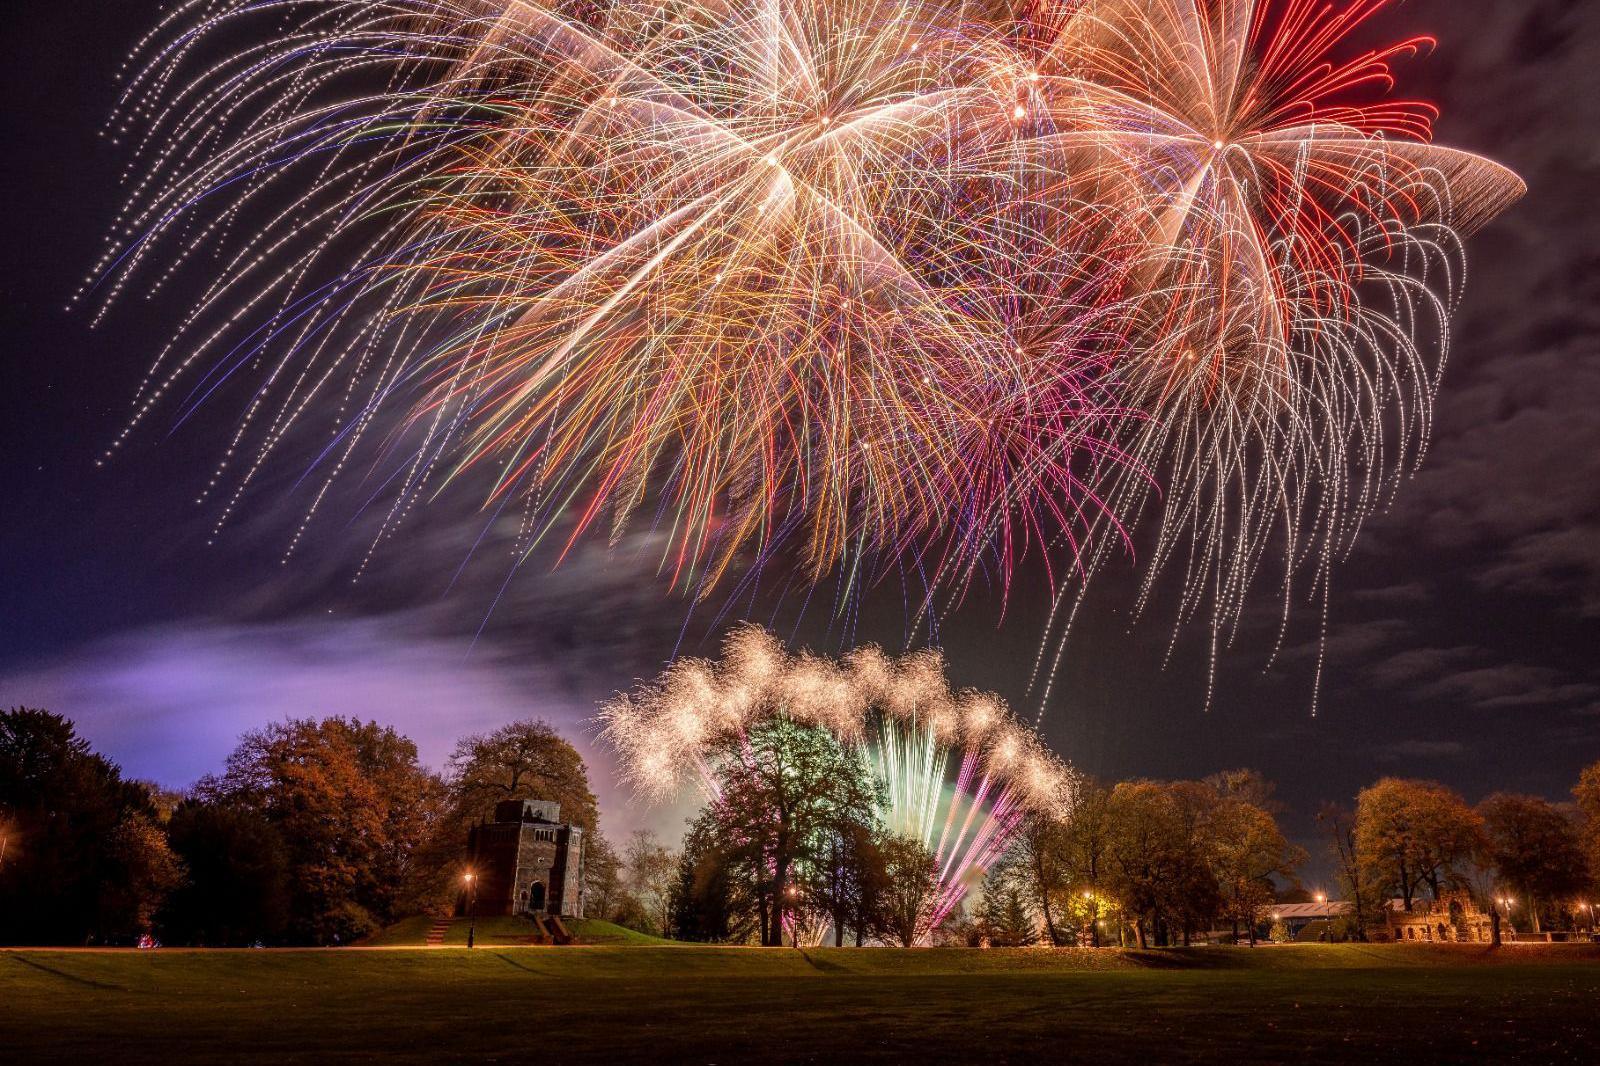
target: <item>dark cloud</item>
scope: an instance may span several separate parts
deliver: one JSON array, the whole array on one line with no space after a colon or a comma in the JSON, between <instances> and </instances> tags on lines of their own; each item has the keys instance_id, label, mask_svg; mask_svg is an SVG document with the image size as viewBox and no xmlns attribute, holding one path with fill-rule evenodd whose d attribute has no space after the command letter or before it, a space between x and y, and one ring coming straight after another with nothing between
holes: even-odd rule
<instances>
[{"instance_id":1,"label":"dark cloud","mask_svg":"<svg viewBox=\"0 0 1600 1066\"><path fill-rule=\"evenodd\" d=\"M1362 669L1362 675L1371 686L1382 688L1400 688L1430 677L1435 677L1472 659L1480 651L1470 646L1449 648L1416 647L1399 652Z\"/></svg>"},{"instance_id":2,"label":"dark cloud","mask_svg":"<svg viewBox=\"0 0 1600 1066\"><path fill-rule=\"evenodd\" d=\"M1449 740L1406 740L1380 746L1374 750L1375 758L1384 763L1422 761L1435 761L1443 759L1460 759L1471 751L1464 742Z\"/></svg>"},{"instance_id":3,"label":"dark cloud","mask_svg":"<svg viewBox=\"0 0 1600 1066\"><path fill-rule=\"evenodd\" d=\"M1390 609L1419 606L1428 602L1430 598L1429 590L1420 582L1412 581L1406 583L1374 588L1358 588L1351 591L1351 598L1359 602L1368 603Z\"/></svg>"},{"instance_id":4,"label":"dark cloud","mask_svg":"<svg viewBox=\"0 0 1600 1066\"><path fill-rule=\"evenodd\" d=\"M1561 672L1550 668L1519 663L1507 663L1449 672L1414 690L1416 698L1427 700L1447 700L1482 710L1570 705L1591 700L1600 692L1600 686L1568 680Z\"/></svg>"}]
</instances>

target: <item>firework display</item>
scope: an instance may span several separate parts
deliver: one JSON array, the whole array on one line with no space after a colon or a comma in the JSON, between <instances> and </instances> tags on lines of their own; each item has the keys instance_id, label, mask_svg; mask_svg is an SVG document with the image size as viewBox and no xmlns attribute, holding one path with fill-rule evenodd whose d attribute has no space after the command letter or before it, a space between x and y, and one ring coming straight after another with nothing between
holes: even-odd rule
<instances>
[{"instance_id":1,"label":"firework display","mask_svg":"<svg viewBox=\"0 0 1600 1066\"><path fill-rule=\"evenodd\" d=\"M237 432L211 482L225 523L272 457L306 438L303 423L334 413L308 464L321 480L308 520L369 437L390 508L382 540L422 501L469 474L487 507L521 506L525 551L557 529L568 542L601 523L617 536L636 515L672 535L666 567L680 585L703 594L728 570L792 553L810 577L895 565L932 600L987 574L1004 586L1025 553L1037 552L1058 591L1057 633L1088 578L1130 543L1131 527L1150 511L1158 529L1145 584L1178 570L1180 621L1203 616L1222 640L1272 549L1280 551L1284 611L1298 572L1325 596L1329 566L1422 451L1462 265L1460 238L1520 195L1517 177L1488 160L1429 144L1433 107L1391 95L1394 62L1428 45L1422 37L1375 49L1350 42L1390 0L545 0L189 0L174 7L138 51L113 132L139 144L132 196L98 272L104 298L166 283L204 254L219 264L149 377L127 432L175 394L185 416L239 374L256 374Z\"/></svg>"},{"instance_id":2,"label":"firework display","mask_svg":"<svg viewBox=\"0 0 1600 1066\"><path fill-rule=\"evenodd\" d=\"M1424 37L1376 48L1352 47L1347 40L1391 0L1085 0L1044 48L1040 64L1080 161L1067 180L1083 197L1120 203L1129 231L1130 292L1121 361L1127 405L1146 414L1124 439L1133 458L1107 493L1107 512L1131 523L1160 485L1158 536L1145 561L1144 595L1169 569L1181 569L1179 622L1208 612L1214 650L1240 615L1269 543L1283 553L1281 602L1286 622L1295 573L1310 569L1313 595L1326 596L1331 563L1350 546L1362 522L1414 467L1428 436L1433 398L1447 345L1448 319L1464 269L1459 240L1522 195L1520 179L1479 156L1430 144L1433 106L1390 96L1394 61L1433 45ZM1103 539L1089 549L1090 572L1107 558ZM1081 588L1058 597L1057 610L1081 597Z\"/></svg>"},{"instance_id":3,"label":"firework display","mask_svg":"<svg viewBox=\"0 0 1600 1066\"><path fill-rule=\"evenodd\" d=\"M618 754L624 775L640 794L658 801L670 799L694 782L713 803L719 799L717 763L754 722L778 715L824 729L864 754L885 789L886 804L880 815L886 830L923 843L936 858L939 872L936 919L959 904L974 879L1007 849L1029 811L1062 818L1071 812L1073 773L992 694L950 690L940 654L928 650L893 659L869 645L836 662L807 654L791 655L765 629L744 625L731 632L719 662L685 658L674 661L658 679L602 706L603 738Z\"/></svg>"}]
</instances>

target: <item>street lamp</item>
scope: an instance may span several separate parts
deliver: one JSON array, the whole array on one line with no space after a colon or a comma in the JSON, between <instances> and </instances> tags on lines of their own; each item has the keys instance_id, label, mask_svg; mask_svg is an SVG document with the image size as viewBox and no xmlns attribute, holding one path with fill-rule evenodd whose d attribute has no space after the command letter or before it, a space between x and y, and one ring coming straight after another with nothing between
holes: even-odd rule
<instances>
[{"instance_id":1,"label":"street lamp","mask_svg":"<svg viewBox=\"0 0 1600 1066\"><path fill-rule=\"evenodd\" d=\"M792 914L799 895L799 890L797 886L791 883L785 887L784 895L789 904L790 910ZM791 941L794 948L798 949L798 922L794 921L791 927ZM781 945L781 926L780 928L780 947Z\"/></svg>"},{"instance_id":2,"label":"street lamp","mask_svg":"<svg viewBox=\"0 0 1600 1066\"><path fill-rule=\"evenodd\" d=\"M477 880L475 873L469 871L464 874L463 878L468 896L469 930L467 946L471 950L475 945L475 909Z\"/></svg>"},{"instance_id":3,"label":"street lamp","mask_svg":"<svg viewBox=\"0 0 1600 1066\"><path fill-rule=\"evenodd\" d=\"M1509 924L1512 914L1512 907L1515 901L1512 897L1507 896L1500 898L1499 902L1504 909L1506 920Z\"/></svg>"}]
</instances>

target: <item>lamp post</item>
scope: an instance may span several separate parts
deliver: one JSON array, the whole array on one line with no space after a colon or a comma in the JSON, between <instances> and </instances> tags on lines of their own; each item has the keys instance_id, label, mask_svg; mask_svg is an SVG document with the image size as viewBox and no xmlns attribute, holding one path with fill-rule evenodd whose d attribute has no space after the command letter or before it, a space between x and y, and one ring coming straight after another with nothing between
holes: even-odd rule
<instances>
[{"instance_id":1,"label":"lamp post","mask_svg":"<svg viewBox=\"0 0 1600 1066\"><path fill-rule=\"evenodd\" d=\"M475 873L469 871L462 876L465 883L468 896L469 930L467 946L471 950L475 945L475 909L477 880Z\"/></svg>"},{"instance_id":2,"label":"lamp post","mask_svg":"<svg viewBox=\"0 0 1600 1066\"><path fill-rule=\"evenodd\" d=\"M1091 945L1096 948L1100 946L1099 936L1098 907L1092 890L1085 889L1082 894L1085 901L1089 922Z\"/></svg>"},{"instance_id":3,"label":"lamp post","mask_svg":"<svg viewBox=\"0 0 1600 1066\"><path fill-rule=\"evenodd\" d=\"M796 911L796 905L799 895L799 889L792 883L786 886L784 894L788 904L788 911L792 916ZM798 949L798 921L793 921L791 927L791 941L794 948ZM780 947L781 945L781 927L780 929Z\"/></svg>"},{"instance_id":4,"label":"lamp post","mask_svg":"<svg viewBox=\"0 0 1600 1066\"><path fill-rule=\"evenodd\" d=\"M1327 897L1325 893L1319 892L1314 895L1315 902L1322 908L1321 920L1324 924L1324 929L1320 938L1327 941L1332 941L1331 930L1331 917L1326 906Z\"/></svg>"}]
</instances>

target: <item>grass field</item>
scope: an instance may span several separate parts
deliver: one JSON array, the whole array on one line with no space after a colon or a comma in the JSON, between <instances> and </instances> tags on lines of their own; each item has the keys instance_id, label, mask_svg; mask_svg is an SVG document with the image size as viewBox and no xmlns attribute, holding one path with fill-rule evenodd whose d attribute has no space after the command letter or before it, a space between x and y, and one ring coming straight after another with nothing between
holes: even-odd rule
<instances>
[{"instance_id":1,"label":"grass field","mask_svg":"<svg viewBox=\"0 0 1600 1066\"><path fill-rule=\"evenodd\" d=\"M475 943L481 948L527 946L535 942L534 926L525 917L479 917L475 922ZM567 919L567 926L580 943L587 945L664 945L672 942L605 921ZM402 921L361 942L363 947L423 947L432 918L414 917ZM455 919L445 932L444 947L466 947L470 922L465 919Z\"/></svg>"},{"instance_id":2,"label":"grass field","mask_svg":"<svg viewBox=\"0 0 1600 1066\"><path fill-rule=\"evenodd\" d=\"M0 952L0 1060L138 1063L522 1060L553 1062L1048 1062L1592 1062L1600 1045L1600 948L1571 946L1502 948L1327 945L1151 951L793 950L615 943L590 946L298 951Z\"/></svg>"}]
</instances>

